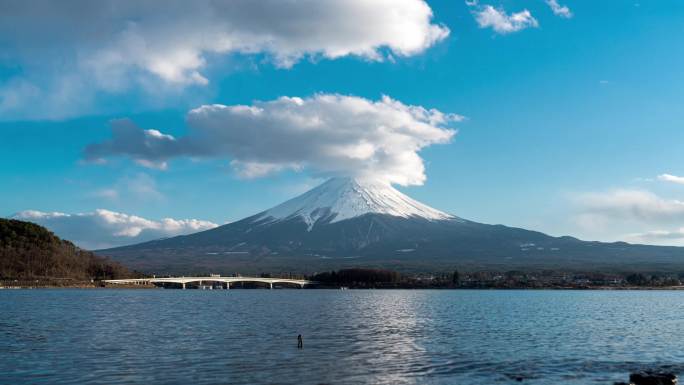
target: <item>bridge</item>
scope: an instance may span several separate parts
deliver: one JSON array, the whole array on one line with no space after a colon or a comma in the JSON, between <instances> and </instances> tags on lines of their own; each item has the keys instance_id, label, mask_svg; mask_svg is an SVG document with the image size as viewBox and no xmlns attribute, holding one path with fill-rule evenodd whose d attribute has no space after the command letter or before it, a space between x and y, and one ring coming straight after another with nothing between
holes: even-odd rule
<instances>
[{"instance_id":1,"label":"bridge","mask_svg":"<svg viewBox=\"0 0 684 385\"><path fill-rule=\"evenodd\" d=\"M182 277L152 278L128 279L104 280L106 284L121 285L176 284L180 285L185 290L187 284L196 283L201 287L205 283L219 283L225 285L225 289L230 289L231 283L246 282L255 282L267 284L271 290L274 284L284 284L297 285L301 288L308 284L312 284L312 281L295 279L274 278L252 277L223 277L216 275L212 275L207 277Z\"/></svg>"}]
</instances>

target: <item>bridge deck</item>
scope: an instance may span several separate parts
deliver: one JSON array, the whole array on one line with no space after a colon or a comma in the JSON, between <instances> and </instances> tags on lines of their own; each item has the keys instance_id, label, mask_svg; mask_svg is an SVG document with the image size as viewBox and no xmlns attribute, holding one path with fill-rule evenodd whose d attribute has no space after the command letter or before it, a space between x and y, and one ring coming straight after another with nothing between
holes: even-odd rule
<instances>
[{"instance_id":1,"label":"bridge deck","mask_svg":"<svg viewBox=\"0 0 684 385\"><path fill-rule=\"evenodd\" d=\"M185 287L186 284L191 283L201 283L206 282L225 283L229 289L230 283L243 282L258 282L268 284L273 288L273 284L285 283L298 285L302 287L313 282L306 280L275 278L249 277L223 277L209 276L207 277L178 277L156 278L125 279L107 280L102 281L111 284L123 284L132 285L141 284L170 283L179 284Z\"/></svg>"}]
</instances>

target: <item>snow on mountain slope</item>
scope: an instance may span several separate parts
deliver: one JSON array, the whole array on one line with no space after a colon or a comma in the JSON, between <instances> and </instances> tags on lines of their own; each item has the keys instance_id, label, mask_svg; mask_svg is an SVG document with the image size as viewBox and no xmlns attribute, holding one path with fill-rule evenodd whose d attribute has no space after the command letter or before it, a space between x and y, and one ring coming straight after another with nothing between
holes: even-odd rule
<instances>
[{"instance_id":1,"label":"snow on mountain slope","mask_svg":"<svg viewBox=\"0 0 684 385\"><path fill-rule=\"evenodd\" d=\"M388 184L364 181L352 178L332 178L321 185L303 194L259 214L258 220L269 219L273 222L297 217L301 217L311 230L318 220L324 218L329 219L330 223L337 222L370 213L383 214L406 218L421 218L429 220L448 220L457 218L416 201L403 194Z\"/></svg>"}]
</instances>

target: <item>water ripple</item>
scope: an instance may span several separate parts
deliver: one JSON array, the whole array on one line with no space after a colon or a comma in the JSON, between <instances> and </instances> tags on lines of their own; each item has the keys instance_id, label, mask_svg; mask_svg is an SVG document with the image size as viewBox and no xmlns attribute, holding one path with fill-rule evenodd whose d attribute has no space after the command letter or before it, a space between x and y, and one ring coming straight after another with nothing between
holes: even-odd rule
<instances>
[{"instance_id":1,"label":"water ripple","mask_svg":"<svg viewBox=\"0 0 684 385\"><path fill-rule=\"evenodd\" d=\"M684 372L684 354L679 345L684 338L684 321L681 316L684 292L442 291L235 290L231 291L34 290L0 292L0 384L81 384L86 383L131 384L166 383L229 384L423 384L506 384L513 383L546 384L606 384L625 379L630 371L659 366L678 373ZM304 349L296 349L296 335L304 335Z\"/></svg>"}]
</instances>

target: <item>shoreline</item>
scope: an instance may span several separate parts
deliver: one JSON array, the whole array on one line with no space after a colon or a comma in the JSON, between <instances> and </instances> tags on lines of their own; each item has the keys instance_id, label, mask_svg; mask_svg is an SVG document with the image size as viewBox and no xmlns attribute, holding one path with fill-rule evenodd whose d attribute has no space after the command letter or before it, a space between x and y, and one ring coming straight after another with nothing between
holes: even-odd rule
<instances>
[{"instance_id":1,"label":"shoreline","mask_svg":"<svg viewBox=\"0 0 684 385\"><path fill-rule=\"evenodd\" d=\"M455 291L464 290L487 291L540 291L544 290L551 291L679 291L684 290L684 286L626 286L622 287L608 286L584 287L382 287L384 286L372 287L334 286L323 286L317 287L306 288L306 290L339 290L343 288L346 290L426 290ZM137 290L182 290L180 289L167 289L151 285L99 285L96 283L85 284L61 285L4 285L0 286L0 290L29 290L52 289L114 289ZM233 288L229 290L269 290L265 288ZM202 290L192 288L186 290ZM226 289L215 289L221 291ZM282 290L286 290L290 288L284 288Z\"/></svg>"}]
</instances>

